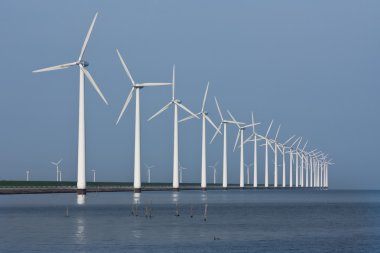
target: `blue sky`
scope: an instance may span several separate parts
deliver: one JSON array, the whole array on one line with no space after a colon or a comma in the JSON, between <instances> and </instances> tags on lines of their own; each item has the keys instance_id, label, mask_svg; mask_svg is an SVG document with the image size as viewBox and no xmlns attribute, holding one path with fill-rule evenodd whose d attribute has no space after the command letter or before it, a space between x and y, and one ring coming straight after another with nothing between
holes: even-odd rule
<instances>
[{"instance_id":1,"label":"blue sky","mask_svg":"<svg viewBox=\"0 0 380 253\"><path fill-rule=\"evenodd\" d=\"M263 134L272 118L275 128L281 123L280 141L294 134L308 138L310 149L318 148L330 154L336 164L330 169L330 188L345 188L379 189L380 170L377 161L379 134L379 89L380 1L295 1L141 1L9 1L1 2L0 15L0 70L0 108L1 112L0 151L0 179L25 179L25 170L30 169L32 178L37 180L55 180L55 169L49 162L62 158L63 179L75 181L77 155L78 89L79 72L76 68L46 73L32 74L32 70L76 60L88 28L95 13L99 10L99 16L87 49L85 58L91 64L88 68L111 104L106 106L87 82L86 91L87 170L96 169L98 181L129 181L133 180L134 100L117 127L115 122L131 86L118 60L115 49L119 48L136 81L170 81L172 64L177 64L177 96L192 110L199 111L206 82L211 81L206 107L215 123L219 121L213 97L217 96L224 111L229 108L238 120L249 122L251 110L262 124L257 130ZM171 99L170 87L145 89L141 93L142 143L142 162L157 165L152 171L152 181L171 181L173 111L168 111L152 122L145 121ZM200 169L201 121L194 120L180 125L180 161L188 169L184 177L186 182L200 182ZM231 152L238 129L229 127L229 174L231 182L238 182L239 154ZM214 143L208 146L208 165L219 161L218 181L221 182L222 138L218 137ZM246 145L246 162L253 161L253 146ZM259 182L263 182L264 163L259 159ZM213 129L207 128L208 139L213 135ZM208 182L212 181L212 172L208 171ZM263 158L264 154L261 149L258 154ZM144 170L141 177L147 178Z\"/></svg>"}]
</instances>

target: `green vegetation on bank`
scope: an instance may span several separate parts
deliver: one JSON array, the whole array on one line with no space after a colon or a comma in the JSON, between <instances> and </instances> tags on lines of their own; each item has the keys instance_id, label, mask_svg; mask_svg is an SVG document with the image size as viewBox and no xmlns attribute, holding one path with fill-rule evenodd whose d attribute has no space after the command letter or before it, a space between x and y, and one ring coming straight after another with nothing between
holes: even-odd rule
<instances>
[{"instance_id":1,"label":"green vegetation on bank","mask_svg":"<svg viewBox=\"0 0 380 253\"><path fill-rule=\"evenodd\" d=\"M22 181L0 180L0 188L30 187L34 188L41 187L76 187L76 182L72 181L65 181L61 182L51 181ZM87 182L87 187L133 187L133 183L131 182ZM170 187L173 185L170 183L142 183L142 188L147 187ZM199 184L195 183L182 183L181 186L194 187L199 187ZM215 185L209 184L209 188ZM221 184L216 184L215 186L221 186Z\"/></svg>"}]
</instances>

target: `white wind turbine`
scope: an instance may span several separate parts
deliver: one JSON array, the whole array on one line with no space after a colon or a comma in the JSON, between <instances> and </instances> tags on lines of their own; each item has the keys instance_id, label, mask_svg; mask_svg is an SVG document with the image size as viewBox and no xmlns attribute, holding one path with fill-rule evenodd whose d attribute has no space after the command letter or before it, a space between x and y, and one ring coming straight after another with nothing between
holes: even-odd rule
<instances>
[{"instance_id":1,"label":"white wind turbine","mask_svg":"<svg viewBox=\"0 0 380 253\"><path fill-rule=\"evenodd\" d=\"M180 183L183 183L183 170L187 170L187 168L183 167L180 163L179 161L179 171Z\"/></svg>"},{"instance_id":2,"label":"white wind turbine","mask_svg":"<svg viewBox=\"0 0 380 253\"><path fill-rule=\"evenodd\" d=\"M235 124L238 128L238 133L235 141L234 150L235 151L240 136L240 188L244 188L244 164L244 131L247 127L251 127L252 126L251 124L247 125L242 125L245 123L238 122L233 116L230 111L227 110L228 113Z\"/></svg>"},{"instance_id":3,"label":"white wind turbine","mask_svg":"<svg viewBox=\"0 0 380 253\"><path fill-rule=\"evenodd\" d=\"M29 181L30 170L27 170L26 173L26 181Z\"/></svg>"},{"instance_id":4,"label":"white wind turbine","mask_svg":"<svg viewBox=\"0 0 380 253\"><path fill-rule=\"evenodd\" d=\"M216 182L216 178L217 168L216 168L218 164L218 162L217 162L213 165L207 166L213 169L213 183L215 186Z\"/></svg>"},{"instance_id":5,"label":"white wind turbine","mask_svg":"<svg viewBox=\"0 0 380 253\"><path fill-rule=\"evenodd\" d=\"M252 133L250 137L249 136L245 142L252 141L254 142L254 160L253 164L254 168L253 181L253 187L256 188L257 188L258 175L257 174L257 141L262 139L261 137L257 138L258 136L258 135L255 130L255 125L258 125L262 123L255 123L254 117L252 112L251 116L252 122ZM249 182L249 178L247 181Z\"/></svg>"},{"instance_id":6,"label":"white wind turbine","mask_svg":"<svg viewBox=\"0 0 380 253\"><path fill-rule=\"evenodd\" d=\"M249 179L250 177L250 172L249 174L250 170L250 167L254 165L254 163L246 164L247 163L244 164L246 168L247 181L246 179L247 183L248 186L250 183Z\"/></svg>"},{"instance_id":7,"label":"white wind turbine","mask_svg":"<svg viewBox=\"0 0 380 253\"><path fill-rule=\"evenodd\" d=\"M177 99L175 96L175 65L173 66L172 89L172 100L147 120L149 121L168 109L171 106L175 107L174 108L174 131L173 135L174 139L173 156L173 190L178 192L179 188L179 179L178 177L179 171L178 167L179 163L179 158L178 135L178 107L197 118L200 118L182 104L181 100Z\"/></svg>"},{"instance_id":8,"label":"white wind turbine","mask_svg":"<svg viewBox=\"0 0 380 253\"><path fill-rule=\"evenodd\" d=\"M216 130L216 131L220 133L220 131L209 117L208 113L205 109L205 104L206 102L209 85L209 83L207 83L207 84L202 104L201 111L195 115L203 117L202 118L202 149L201 170L201 188L202 190L206 190L207 186L207 173L206 168L207 170L206 162L207 164L206 145L206 119ZM195 116L191 115L187 117L179 121L179 122L183 122L190 119L195 118L193 117Z\"/></svg>"},{"instance_id":9,"label":"white wind turbine","mask_svg":"<svg viewBox=\"0 0 380 253\"><path fill-rule=\"evenodd\" d=\"M154 165L150 165L144 164L147 170L148 183L150 184L151 182L151 169L155 167Z\"/></svg>"},{"instance_id":10,"label":"white wind turbine","mask_svg":"<svg viewBox=\"0 0 380 253\"><path fill-rule=\"evenodd\" d=\"M293 146L299 141L300 137L298 137L289 148L289 152L288 150L289 156L289 187L292 188L293 186L293 156L294 152L293 150Z\"/></svg>"},{"instance_id":11,"label":"white wind turbine","mask_svg":"<svg viewBox=\"0 0 380 253\"><path fill-rule=\"evenodd\" d=\"M98 13L97 12L92 22L82 47L78 60L74 62L51 67L41 69L33 71L34 73L64 69L75 66L79 67L80 80L79 83L79 114L78 147L78 154L77 189L77 194L86 194L86 179L85 162L86 158L85 151L85 94L84 77L85 75L104 102L108 105L107 101L100 90L98 86L86 68L90 64L83 59L83 58L87 44L89 39L97 17Z\"/></svg>"},{"instance_id":12,"label":"white wind turbine","mask_svg":"<svg viewBox=\"0 0 380 253\"><path fill-rule=\"evenodd\" d=\"M55 167L56 165L56 180L58 183L59 179L59 171L60 173L59 166L60 162L61 164L62 159L61 159L57 162L51 162L51 165L52 163Z\"/></svg>"},{"instance_id":13,"label":"white wind turbine","mask_svg":"<svg viewBox=\"0 0 380 253\"><path fill-rule=\"evenodd\" d=\"M153 87L171 85L171 83L136 83L132 77L127 66L120 53L116 48L117 53L122 65L132 84L131 90L126 100L117 120L116 124L118 124L125 111L133 96L133 92L135 92L136 99L135 103L135 136L134 157L134 192L141 192L141 149L140 126L140 89L147 87Z\"/></svg>"},{"instance_id":14,"label":"white wind turbine","mask_svg":"<svg viewBox=\"0 0 380 253\"><path fill-rule=\"evenodd\" d=\"M96 170L94 169L90 170L93 172L93 181L95 184L96 180Z\"/></svg>"},{"instance_id":15,"label":"white wind turbine","mask_svg":"<svg viewBox=\"0 0 380 253\"><path fill-rule=\"evenodd\" d=\"M304 170L304 151L308 142L309 141L306 141L302 149L303 150L301 150L297 153L299 157L301 160L301 165L299 173L300 180L299 178L300 183L299 181L301 187L304 187L304 178L303 174Z\"/></svg>"},{"instance_id":16,"label":"white wind turbine","mask_svg":"<svg viewBox=\"0 0 380 253\"><path fill-rule=\"evenodd\" d=\"M268 135L270 131L271 127L273 123L273 119L270 124L266 133L265 137L261 136L259 136L260 138L265 140L265 145L264 143L265 149L265 188L268 188L269 186L269 181L268 164L268 148L270 140L268 139Z\"/></svg>"},{"instance_id":17,"label":"white wind turbine","mask_svg":"<svg viewBox=\"0 0 380 253\"><path fill-rule=\"evenodd\" d=\"M286 187L286 153L285 148L286 150L286 144L290 141L296 136L294 135L293 135L286 141L282 144L278 144L278 147L282 155L282 187Z\"/></svg>"},{"instance_id":18,"label":"white wind turbine","mask_svg":"<svg viewBox=\"0 0 380 253\"><path fill-rule=\"evenodd\" d=\"M302 137L300 137L299 140L298 144L295 150L296 160L296 164L295 177L296 181L295 183L295 187L299 187L299 147L302 141Z\"/></svg>"},{"instance_id":19,"label":"white wind turbine","mask_svg":"<svg viewBox=\"0 0 380 253\"><path fill-rule=\"evenodd\" d=\"M275 138L274 140L269 140L268 143L271 148L274 152L274 187L277 188L278 184L278 150L277 152L278 148L277 140L278 136L281 126L281 123L278 128L276 133ZM273 147L271 143L274 143L274 147Z\"/></svg>"},{"instance_id":20,"label":"white wind turbine","mask_svg":"<svg viewBox=\"0 0 380 253\"><path fill-rule=\"evenodd\" d=\"M216 98L217 97L214 97L217 108L221 119L221 123L219 124L218 129L219 131L216 131L210 143L213 141L219 132L222 126L223 124L223 176L222 187L225 189L227 189L228 183L228 166L227 143L227 125L230 124L234 124L235 122L228 120L226 120L224 119L219 106L218 101Z\"/></svg>"}]
</instances>

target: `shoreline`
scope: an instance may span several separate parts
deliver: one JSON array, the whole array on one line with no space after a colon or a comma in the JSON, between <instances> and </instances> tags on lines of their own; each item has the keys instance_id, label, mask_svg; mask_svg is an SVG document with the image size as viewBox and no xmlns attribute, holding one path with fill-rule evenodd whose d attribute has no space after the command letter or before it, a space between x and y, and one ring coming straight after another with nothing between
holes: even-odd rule
<instances>
[{"instance_id":1,"label":"shoreline","mask_svg":"<svg viewBox=\"0 0 380 253\"><path fill-rule=\"evenodd\" d=\"M31 183L27 182L23 182L23 184L17 183L12 185L10 181L6 181L6 185L0 183L0 195L27 194L37 194L60 193L77 193L77 188L73 182L68 182L64 183L60 182L35 182ZM281 186L275 187L271 184L268 188L260 184L256 189L251 185L246 185L243 189L237 184L232 184L226 189L219 184L210 184L206 190L202 189L199 184L185 183L187 184L180 185L180 191L185 190L196 190L201 191L216 190L298 190L324 190L328 188L320 187L288 187L290 186L283 187ZM110 182L103 183L92 183L88 185L87 190L88 193L99 192L135 192L132 183L108 183ZM150 184L143 184L141 188L141 192L148 191L173 191L172 185L169 183L154 183Z\"/></svg>"}]
</instances>

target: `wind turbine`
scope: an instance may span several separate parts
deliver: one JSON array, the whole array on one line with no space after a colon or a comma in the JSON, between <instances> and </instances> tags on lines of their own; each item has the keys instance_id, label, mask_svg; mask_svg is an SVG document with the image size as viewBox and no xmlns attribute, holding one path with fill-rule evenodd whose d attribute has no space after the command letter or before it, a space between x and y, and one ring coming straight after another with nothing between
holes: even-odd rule
<instances>
[{"instance_id":1,"label":"wind turbine","mask_svg":"<svg viewBox=\"0 0 380 253\"><path fill-rule=\"evenodd\" d=\"M249 136L245 142L252 141L254 142L254 160L253 164L254 166L253 185L254 188L257 188L257 141L262 139L261 137L257 138L258 136L258 135L255 130L255 125L258 125L262 123L255 123L253 112L251 113L252 127L252 133L250 137ZM249 183L249 180L248 181Z\"/></svg>"},{"instance_id":2,"label":"wind turbine","mask_svg":"<svg viewBox=\"0 0 380 253\"><path fill-rule=\"evenodd\" d=\"M278 147L282 155L282 186L285 187L286 187L286 151L285 151L287 143L291 141L295 136L296 135L293 135L286 141L282 144L278 144Z\"/></svg>"},{"instance_id":3,"label":"wind turbine","mask_svg":"<svg viewBox=\"0 0 380 253\"><path fill-rule=\"evenodd\" d=\"M293 186L293 156L294 152L293 150L293 146L299 141L300 137L298 137L289 148L289 152L288 150L289 156L289 187L292 188Z\"/></svg>"},{"instance_id":4,"label":"wind turbine","mask_svg":"<svg viewBox=\"0 0 380 253\"><path fill-rule=\"evenodd\" d=\"M216 167L218 164L218 162L217 162L213 165L208 166L211 168L213 168L213 182L215 186L216 183L216 173L217 171Z\"/></svg>"},{"instance_id":5,"label":"wind turbine","mask_svg":"<svg viewBox=\"0 0 380 253\"><path fill-rule=\"evenodd\" d=\"M273 119L270 123L270 124L266 133L265 137L261 136L260 137L265 140L265 173L265 188L267 188L269 187L269 183L268 166L268 150L269 142L268 135L270 131L271 127L273 123Z\"/></svg>"},{"instance_id":6,"label":"wind turbine","mask_svg":"<svg viewBox=\"0 0 380 253\"><path fill-rule=\"evenodd\" d=\"M94 169L90 170L93 172L93 181L95 184L96 180L96 170Z\"/></svg>"},{"instance_id":7,"label":"wind turbine","mask_svg":"<svg viewBox=\"0 0 380 253\"><path fill-rule=\"evenodd\" d=\"M206 151L206 119L216 130L216 131L220 133L220 131L209 117L208 113L205 109L205 104L206 102L209 85L209 83L207 83L207 84L202 104L201 111L195 115L203 117L202 118L202 149L201 170L201 188L202 190L206 190L207 186L207 182L206 177L207 173L206 168L207 170L206 163L206 158L207 160ZM195 118L193 117L195 116L191 115L187 117L179 121L179 122L183 122L190 119Z\"/></svg>"},{"instance_id":8,"label":"wind turbine","mask_svg":"<svg viewBox=\"0 0 380 253\"><path fill-rule=\"evenodd\" d=\"M183 183L183 170L187 170L187 168L183 167L180 163L179 161L179 169L180 179L180 183Z\"/></svg>"},{"instance_id":9,"label":"wind turbine","mask_svg":"<svg viewBox=\"0 0 380 253\"><path fill-rule=\"evenodd\" d=\"M174 192L179 190L178 174L179 172L178 167L179 157L178 152L179 154L178 139L178 107L197 118L200 118L182 104L181 100L177 99L175 96L175 65L173 65L172 89L172 97L171 101L152 116L147 120L149 121L151 120L163 112L167 110L170 106L174 106L174 131L173 135L174 139L173 158L173 188Z\"/></svg>"},{"instance_id":10,"label":"wind turbine","mask_svg":"<svg viewBox=\"0 0 380 253\"><path fill-rule=\"evenodd\" d=\"M84 82L85 76L89 80L93 87L97 92L104 102L108 105L108 103L106 99L103 95L98 86L91 75L86 68L89 64L83 58L86 48L88 42L97 17L98 13L96 13L85 39L78 59L74 62L46 68L41 69L33 71L34 73L64 69L75 66L79 66L79 72L80 76L79 80L79 116L78 139L78 159L77 182L77 194L86 194L86 176L85 163L86 159L85 150L85 89Z\"/></svg>"},{"instance_id":11,"label":"wind turbine","mask_svg":"<svg viewBox=\"0 0 380 253\"><path fill-rule=\"evenodd\" d=\"M151 169L155 167L154 165L150 165L144 164L147 169L148 182L150 185L151 181Z\"/></svg>"},{"instance_id":12,"label":"wind turbine","mask_svg":"<svg viewBox=\"0 0 380 253\"><path fill-rule=\"evenodd\" d=\"M299 147L302 141L302 137L300 137L299 140L298 144L295 150L296 158L296 172L295 170L296 185L295 185L298 189L299 185Z\"/></svg>"},{"instance_id":13,"label":"wind turbine","mask_svg":"<svg viewBox=\"0 0 380 253\"><path fill-rule=\"evenodd\" d=\"M134 91L136 97L135 106L135 136L134 157L134 192L141 192L141 149L140 126L140 89L147 87L155 87L162 86L171 85L171 83L136 83L132 77L127 66L120 53L117 48L116 50L119 58L122 65L132 84L131 90L127 98L120 114L117 120L116 124L118 124L126 109L133 96Z\"/></svg>"},{"instance_id":14,"label":"wind turbine","mask_svg":"<svg viewBox=\"0 0 380 253\"><path fill-rule=\"evenodd\" d=\"M59 173L59 181L62 182L62 170L60 170Z\"/></svg>"},{"instance_id":15,"label":"wind turbine","mask_svg":"<svg viewBox=\"0 0 380 253\"><path fill-rule=\"evenodd\" d=\"M252 165L254 165L254 163L246 164L247 163L244 164L246 168L247 179L246 182L247 180L247 185L251 184L250 183L249 179L250 175L249 170Z\"/></svg>"},{"instance_id":16,"label":"wind turbine","mask_svg":"<svg viewBox=\"0 0 380 253\"><path fill-rule=\"evenodd\" d=\"M226 120L224 119L219 106L218 101L216 97L214 97L215 101L218 111L219 115L221 119L221 122L218 127L219 132L223 124L223 176L222 187L225 189L227 189L228 185L228 167L227 144L227 125L230 124L234 124L235 122L228 120ZM216 131L210 143L212 143L218 133L218 131Z\"/></svg>"},{"instance_id":17,"label":"wind turbine","mask_svg":"<svg viewBox=\"0 0 380 253\"><path fill-rule=\"evenodd\" d=\"M298 154L299 158L300 156L301 162L301 166L299 176L300 174L300 186L303 187L304 187L304 178L303 174L304 166L304 151L308 142L309 141L306 141L302 149Z\"/></svg>"},{"instance_id":18,"label":"wind turbine","mask_svg":"<svg viewBox=\"0 0 380 253\"><path fill-rule=\"evenodd\" d=\"M247 127L251 127L252 125L253 124L245 125L243 124L245 123L239 122L237 121L231 113L231 112L227 110L228 113L231 118L236 126L238 127L238 133L235 141L234 150L235 151L240 136L240 188L244 188L244 143L244 131Z\"/></svg>"},{"instance_id":19,"label":"wind turbine","mask_svg":"<svg viewBox=\"0 0 380 253\"><path fill-rule=\"evenodd\" d=\"M61 159L57 162L51 162L51 165L52 163L55 167L56 165L56 179L58 183L59 179L59 164L61 163L62 159Z\"/></svg>"},{"instance_id":20,"label":"wind turbine","mask_svg":"<svg viewBox=\"0 0 380 253\"><path fill-rule=\"evenodd\" d=\"M271 148L274 152L274 187L277 188L278 184L278 159L277 161L278 155L278 149L277 140L278 136L281 126L281 124L280 124L277 130L275 137L275 139L273 140L268 141L268 143ZM271 143L272 141L274 144L274 148Z\"/></svg>"},{"instance_id":21,"label":"wind turbine","mask_svg":"<svg viewBox=\"0 0 380 253\"><path fill-rule=\"evenodd\" d=\"M26 173L26 181L29 181L29 178L30 170L27 170Z\"/></svg>"}]
</instances>

